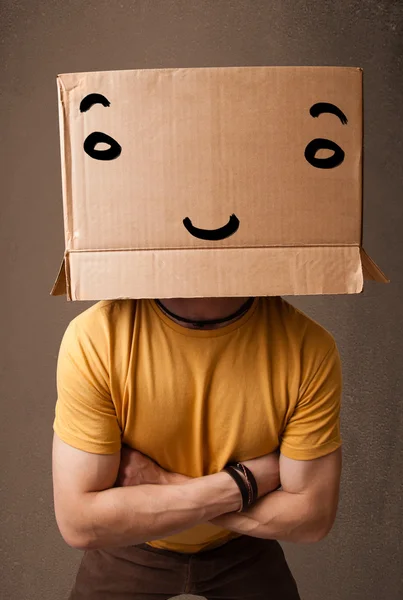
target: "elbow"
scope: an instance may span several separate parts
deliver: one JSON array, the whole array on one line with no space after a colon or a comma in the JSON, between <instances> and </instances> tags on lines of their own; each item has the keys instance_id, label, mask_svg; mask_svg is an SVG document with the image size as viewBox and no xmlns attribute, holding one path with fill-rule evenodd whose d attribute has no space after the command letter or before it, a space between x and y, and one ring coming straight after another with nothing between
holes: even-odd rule
<instances>
[{"instance_id":1,"label":"elbow","mask_svg":"<svg viewBox=\"0 0 403 600\"><path fill-rule=\"evenodd\" d=\"M317 543L321 541L327 536L328 532L325 531L327 530L316 529L316 530L309 532L304 541L307 544L313 544Z\"/></svg>"},{"instance_id":2,"label":"elbow","mask_svg":"<svg viewBox=\"0 0 403 600\"><path fill-rule=\"evenodd\" d=\"M312 526L304 541L309 544L317 543L325 539L330 532L333 527L334 519L330 520L327 520L319 523L317 522Z\"/></svg>"},{"instance_id":3,"label":"elbow","mask_svg":"<svg viewBox=\"0 0 403 600\"><path fill-rule=\"evenodd\" d=\"M315 507L314 511L310 511L311 516L310 520L311 524L309 531L307 543L316 543L325 539L332 529L336 519L337 511L337 503L324 505Z\"/></svg>"},{"instance_id":4,"label":"elbow","mask_svg":"<svg viewBox=\"0 0 403 600\"><path fill-rule=\"evenodd\" d=\"M60 534L67 545L74 549L84 551L98 548L95 542L95 533L91 523L86 522L82 516L82 511L78 510L74 511L70 510L61 510L59 506L55 504L55 513L56 521Z\"/></svg>"},{"instance_id":5,"label":"elbow","mask_svg":"<svg viewBox=\"0 0 403 600\"><path fill-rule=\"evenodd\" d=\"M62 537L66 544L72 548L83 551L94 549L88 539L83 536L78 534L75 532L67 532L59 528Z\"/></svg>"},{"instance_id":6,"label":"elbow","mask_svg":"<svg viewBox=\"0 0 403 600\"><path fill-rule=\"evenodd\" d=\"M334 516L329 520L327 521L322 529L320 539L317 541L322 541L324 538L328 536L332 529L335 521L335 517Z\"/></svg>"},{"instance_id":7,"label":"elbow","mask_svg":"<svg viewBox=\"0 0 403 600\"><path fill-rule=\"evenodd\" d=\"M76 530L75 528L59 522L57 522L60 534L67 545L74 549L84 551L92 549L96 549L94 542L90 540L88 536L83 533Z\"/></svg>"},{"instance_id":8,"label":"elbow","mask_svg":"<svg viewBox=\"0 0 403 600\"><path fill-rule=\"evenodd\" d=\"M63 536L64 541L72 548L77 550L86 551L91 549L89 544L84 540L80 538L73 538L75 537L70 538Z\"/></svg>"}]
</instances>

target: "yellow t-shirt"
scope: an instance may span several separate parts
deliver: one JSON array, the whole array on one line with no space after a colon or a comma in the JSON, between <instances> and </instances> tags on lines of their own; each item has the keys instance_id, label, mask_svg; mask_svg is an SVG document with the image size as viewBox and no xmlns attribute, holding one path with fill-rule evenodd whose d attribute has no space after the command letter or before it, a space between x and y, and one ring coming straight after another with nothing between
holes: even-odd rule
<instances>
[{"instance_id":1,"label":"yellow t-shirt","mask_svg":"<svg viewBox=\"0 0 403 600\"><path fill-rule=\"evenodd\" d=\"M149 456L166 470L196 477L219 472L228 461L252 459L271 452L279 447L285 456L298 460L314 459L332 452L341 445L339 419L341 392L341 371L339 355L333 337L323 328L280 297L255 298L252 308L237 321L216 330L199 330L187 329L168 318L153 300L121 300L99 302L71 322L64 335L59 355L57 377L58 393L54 430L63 441L76 448L92 453L107 454L119 451L123 442ZM192 553L219 545L238 535L211 524L203 524L176 535L150 543L153 547Z\"/></svg>"}]
</instances>

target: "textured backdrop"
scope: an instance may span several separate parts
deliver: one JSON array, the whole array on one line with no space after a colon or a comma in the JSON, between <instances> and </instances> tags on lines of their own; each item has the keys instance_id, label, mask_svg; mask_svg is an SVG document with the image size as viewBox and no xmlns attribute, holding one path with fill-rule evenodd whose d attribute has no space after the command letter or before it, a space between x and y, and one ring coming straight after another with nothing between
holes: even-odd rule
<instances>
[{"instance_id":1,"label":"textured backdrop","mask_svg":"<svg viewBox=\"0 0 403 600\"><path fill-rule=\"evenodd\" d=\"M60 72L158 67L257 65L344 65L364 67L365 84L365 217L364 240L366 249L393 280L389 287L369 283L363 295L351 297L299 298L292 301L335 334L343 360L345 385L342 424L344 443L344 468L339 516L331 535L315 546L285 546L304 600L399 600L403 599L402 446L403 433L402 370L403 341L402 276L403 236L402 164L403 98L403 4L402 0L317 2L296 0L178 1L78 0L2 0L0 7L1 155L0 241L1 271L1 391L1 549L0 594L6 600L53 600L65 598L71 586L81 553L66 546L58 532L53 515L51 475L51 446L55 393L55 362L62 334L69 320L88 305L70 303L47 296L64 250L55 76Z\"/></svg>"}]
</instances>

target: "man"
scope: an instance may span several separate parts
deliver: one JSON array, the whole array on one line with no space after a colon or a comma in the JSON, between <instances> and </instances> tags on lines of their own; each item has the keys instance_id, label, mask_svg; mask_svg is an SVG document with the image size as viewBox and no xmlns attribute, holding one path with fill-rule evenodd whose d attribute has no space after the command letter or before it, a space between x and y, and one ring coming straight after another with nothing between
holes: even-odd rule
<instances>
[{"instance_id":1,"label":"man","mask_svg":"<svg viewBox=\"0 0 403 600\"><path fill-rule=\"evenodd\" d=\"M313 543L325 537L333 525L337 508L341 467L341 446L339 420L341 389L340 357L331 334L279 297L258 298L223 298L101 301L72 321L62 341L58 365L58 397L54 427L53 467L55 511L60 530L67 544L85 551L70 600L158 599L189 593L213 599L299 599L298 591L278 541ZM230 461L241 461L256 476L260 498L254 505L239 514L240 493L236 483L223 468Z\"/></svg>"}]
</instances>

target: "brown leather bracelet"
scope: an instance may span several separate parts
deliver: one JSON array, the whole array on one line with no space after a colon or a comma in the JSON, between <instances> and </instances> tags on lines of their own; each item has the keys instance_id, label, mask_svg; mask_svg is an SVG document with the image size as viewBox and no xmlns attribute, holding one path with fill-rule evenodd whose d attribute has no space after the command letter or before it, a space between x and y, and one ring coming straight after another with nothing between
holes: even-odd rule
<instances>
[{"instance_id":1,"label":"brown leather bracelet","mask_svg":"<svg viewBox=\"0 0 403 600\"><path fill-rule=\"evenodd\" d=\"M248 504L250 506L255 503L258 498L258 486L255 478L253 474L248 467L246 467L243 463L239 462L229 463L228 466L232 466L236 468L239 472L243 473L243 474L247 481L251 490L251 494L252 496Z\"/></svg>"},{"instance_id":2,"label":"brown leather bracelet","mask_svg":"<svg viewBox=\"0 0 403 600\"><path fill-rule=\"evenodd\" d=\"M245 506L249 506L249 492L247 484L242 476L238 472L234 466L226 465L223 470L228 473L237 484L240 490L242 499L242 503L240 509L236 512L242 512Z\"/></svg>"},{"instance_id":3,"label":"brown leather bracelet","mask_svg":"<svg viewBox=\"0 0 403 600\"><path fill-rule=\"evenodd\" d=\"M253 492L250 480L249 479L248 475L244 466L242 463L238 463L233 467L235 468L241 473L242 473L246 482L248 489L248 501L247 506L249 507L252 505L253 501Z\"/></svg>"}]
</instances>

